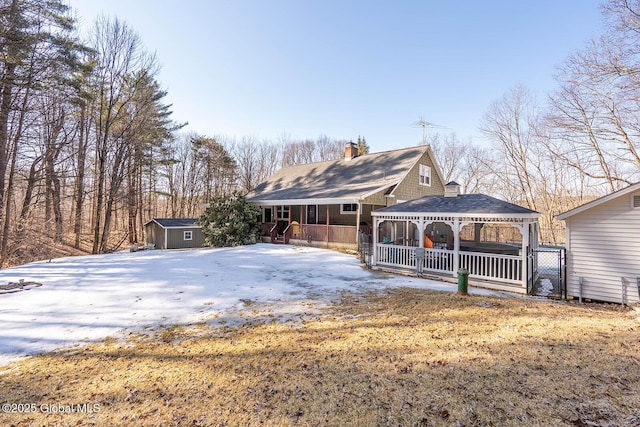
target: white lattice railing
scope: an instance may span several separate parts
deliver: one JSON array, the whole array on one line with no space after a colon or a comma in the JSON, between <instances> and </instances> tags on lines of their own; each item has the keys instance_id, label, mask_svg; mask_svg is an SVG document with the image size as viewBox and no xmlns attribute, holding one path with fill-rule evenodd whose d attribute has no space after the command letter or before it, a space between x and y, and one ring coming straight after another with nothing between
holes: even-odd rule
<instances>
[{"instance_id":1,"label":"white lattice railing","mask_svg":"<svg viewBox=\"0 0 640 427\"><path fill-rule=\"evenodd\" d=\"M377 244L377 263L379 264L402 268L409 268L416 269L415 247L411 247L386 244ZM430 271L444 273L453 273L453 251L441 249L425 249L425 257L421 271Z\"/></svg>"},{"instance_id":2,"label":"white lattice railing","mask_svg":"<svg viewBox=\"0 0 640 427\"><path fill-rule=\"evenodd\" d=\"M523 269L522 260L519 256L474 252L459 252L459 261L458 268L467 270L471 277L521 285L523 278ZM411 247L386 244L377 244L377 264L394 267L416 269L415 247ZM431 272L457 274L454 270L454 251L443 249L425 249L425 258L423 262L422 271Z\"/></svg>"},{"instance_id":3,"label":"white lattice railing","mask_svg":"<svg viewBox=\"0 0 640 427\"><path fill-rule=\"evenodd\" d=\"M380 264L404 268L416 268L415 248L413 247L385 244L377 244L377 263Z\"/></svg>"},{"instance_id":4,"label":"white lattice railing","mask_svg":"<svg viewBox=\"0 0 640 427\"><path fill-rule=\"evenodd\" d=\"M453 261L454 259L454 252L446 249L425 249L425 257L422 271L432 271L442 273L453 273L454 265Z\"/></svg>"},{"instance_id":5,"label":"white lattice railing","mask_svg":"<svg viewBox=\"0 0 640 427\"><path fill-rule=\"evenodd\" d=\"M522 260L519 256L472 252L460 252L460 268L465 269L469 272L470 276L480 278L503 282L520 284L522 281Z\"/></svg>"}]
</instances>

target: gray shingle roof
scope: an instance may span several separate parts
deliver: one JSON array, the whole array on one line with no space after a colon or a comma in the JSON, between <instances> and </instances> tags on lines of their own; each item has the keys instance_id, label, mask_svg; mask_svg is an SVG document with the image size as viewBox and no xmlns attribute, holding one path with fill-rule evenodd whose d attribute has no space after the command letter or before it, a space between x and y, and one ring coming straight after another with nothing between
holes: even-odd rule
<instances>
[{"instance_id":1,"label":"gray shingle roof","mask_svg":"<svg viewBox=\"0 0 640 427\"><path fill-rule=\"evenodd\" d=\"M427 149L427 145L409 148L364 155L348 160L344 159L284 167L257 187L247 195L247 200L255 202L285 200L334 199L345 199L349 198L358 199L366 194L387 188L398 183Z\"/></svg>"},{"instance_id":2,"label":"gray shingle roof","mask_svg":"<svg viewBox=\"0 0 640 427\"><path fill-rule=\"evenodd\" d=\"M197 218L155 218L148 222L154 221L160 225L164 228L173 228L194 227L200 227L196 224Z\"/></svg>"},{"instance_id":3,"label":"gray shingle roof","mask_svg":"<svg viewBox=\"0 0 640 427\"><path fill-rule=\"evenodd\" d=\"M426 196L384 208L374 211L377 213L396 213L400 212L407 213L442 213L483 214L534 214L538 212L483 194L463 194L456 197L432 196Z\"/></svg>"}]
</instances>

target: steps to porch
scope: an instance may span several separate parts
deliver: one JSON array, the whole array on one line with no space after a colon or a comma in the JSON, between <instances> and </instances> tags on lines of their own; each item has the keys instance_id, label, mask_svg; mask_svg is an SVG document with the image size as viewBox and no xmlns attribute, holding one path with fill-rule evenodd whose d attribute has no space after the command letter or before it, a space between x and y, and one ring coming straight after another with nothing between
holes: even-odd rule
<instances>
[{"instance_id":1,"label":"steps to porch","mask_svg":"<svg viewBox=\"0 0 640 427\"><path fill-rule=\"evenodd\" d=\"M286 244L286 239L284 235L277 235L279 236L275 236L271 239L271 243L276 244Z\"/></svg>"}]
</instances>

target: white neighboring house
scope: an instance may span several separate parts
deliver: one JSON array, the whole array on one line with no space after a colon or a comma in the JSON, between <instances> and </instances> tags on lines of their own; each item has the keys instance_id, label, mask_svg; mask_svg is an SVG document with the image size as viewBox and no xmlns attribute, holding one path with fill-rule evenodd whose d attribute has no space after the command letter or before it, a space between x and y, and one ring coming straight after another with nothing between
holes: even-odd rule
<instances>
[{"instance_id":1,"label":"white neighboring house","mask_svg":"<svg viewBox=\"0 0 640 427\"><path fill-rule=\"evenodd\" d=\"M630 186L561 214L556 217L566 222L567 274L567 295L604 301L626 304L640 301L640 182Z\"/></svg>"}]
</instances>

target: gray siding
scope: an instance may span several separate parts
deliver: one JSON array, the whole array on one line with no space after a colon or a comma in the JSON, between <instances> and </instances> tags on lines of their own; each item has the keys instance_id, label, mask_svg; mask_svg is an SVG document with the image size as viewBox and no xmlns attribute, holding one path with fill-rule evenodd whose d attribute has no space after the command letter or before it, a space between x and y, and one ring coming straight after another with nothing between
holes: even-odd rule
<instances>
[{"instance_id":1,"label":"gray siding","mask_svg":"<svg viewBox=\"0 0 640 427\"><path fill-rule=\"evenodd\" d=\"M175 228L167 230L167 240L168 238L167 247L169 249L196 248L202 247L204 243L204 235L201 228ZM184 240L184 231L192 231L192 240Z\"/></svg>"},{"instance_id":2,"label":"gray siding","mask_svg":"<svg viewBox=\"0 0 640 427\"><path fill-rule=\"evenodd\" d=\"M444 195L444 183L441 182L436 170L436 165L427 152L425 152L420 159L409 171L401 182L397 186L392 193L395 197L395 204L398 200L405 201L414 199L428 195ZM431 186L419 185L419 165L422 164L431 168Z\"/></svg>"},{"instance_id":3,"label":"gray siding","mask_svg":"<svg viewBox=\"0 0 640 427\"><path fill-rule=\"evenodd\" d=\"M626 194L580 213L573 215L566 220L567 229L568 277L567 289L568 295L579 296L579 277L583 277L583 298L622 303L622 277L628 282L626 302L639 302L636 278L640 277L640 208L632 208L632 196L640 196L640 192L630 193Z\"/></svg>"},{"instance_id":4,"label":"gray siding","mask_svg":"<svg viewBox=\"0 0 640 427\"><path fill-rule=\"evenodd\" d=\"M146 243L149 244L154 244L157 249L167 249L164 241L165 237L165 233L163 228L155 222L151 222L145 225Z\"/></svg>"}]
</instances>

